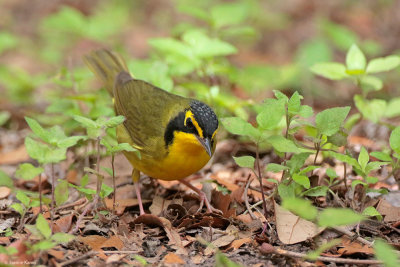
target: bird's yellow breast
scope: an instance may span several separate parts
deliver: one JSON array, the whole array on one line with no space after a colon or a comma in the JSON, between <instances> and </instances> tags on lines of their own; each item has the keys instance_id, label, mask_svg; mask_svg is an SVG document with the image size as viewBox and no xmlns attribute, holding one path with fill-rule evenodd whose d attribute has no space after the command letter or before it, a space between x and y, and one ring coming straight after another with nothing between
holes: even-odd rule
<instances>
[{"instance_id":1,"label":"bird's yellow breast","mask_svg":"<svg viewBox=\"0 0 400 267\"><path fill-rule=\"evenodd\" d=\"M169 145L167 154L164 157L160 158L155 155L151 156L143 155L141 159L139 159L133 154L129 152L125 153L128 159L134 167L153 178L164 180L177 180L182 179L198 171L209 161L210 157L194 135L192 134L181 132L175 132L173 141L171 145Z\"/></svg>"}]
</instances>

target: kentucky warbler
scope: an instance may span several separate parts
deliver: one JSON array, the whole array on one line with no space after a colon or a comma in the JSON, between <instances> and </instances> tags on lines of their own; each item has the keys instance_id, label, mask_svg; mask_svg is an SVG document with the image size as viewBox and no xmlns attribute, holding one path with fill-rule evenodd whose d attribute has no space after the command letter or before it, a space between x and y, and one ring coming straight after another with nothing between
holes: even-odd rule
<instances>
[{"instance_id":1,"label":"kentucky warbler","mask_svg":"<svg viewBox=\"0 0 400 267\"><path fill-rule=\"evenodd\" d=\"M107 50L97 50L84 57L85 62L94 74L104 82L106 88L113 97L115 111L119 115L123 115L126 119L124 123L117 127L117 138L119 143L128 143L140 151L141 158L132 152L123 152L133 167L132 178L134 183L140 209L140 215L144 214L139 187L140 172L144 173L153 178L164 180L178 180L198 193L201 199L200 210L204 202L209 212L215 210L210 204L203 192L183 179L199 170L209 161L214 152L216 143L215 137L218 127L218 121L217 117L211 108L205 104L194 99L183 97L169 93L144 81L135 79L131 76L123 59L117 54Z\"/></svg>"}]
</instances>

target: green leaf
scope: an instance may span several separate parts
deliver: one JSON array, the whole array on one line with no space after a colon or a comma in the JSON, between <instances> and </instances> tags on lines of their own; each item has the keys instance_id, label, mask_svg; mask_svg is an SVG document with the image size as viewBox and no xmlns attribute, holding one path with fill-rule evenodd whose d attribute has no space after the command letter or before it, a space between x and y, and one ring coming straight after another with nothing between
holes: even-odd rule
<instances>
[{"instance_id":1,"label":"green leaf","mask_svg":"<svg viewBox=\"0 0 400 267\"><path fill-rule=\"evenodd\" d=\"M227 26L233 25L237 25L244 22L249 12L249 7L248 3L241 2L237 1L238 2L232 2L219 4L211 7L210 13L214 26L217 28L221 28Z\"/></svg>"},{"instance_id":2,"label":"green leaf","mask_svg":"<svg viewBox=\"0 0 400 267\"><path fill-rule=\"evenodd\" d=\"M312 154L307 152L305 153L301 153L293 155L290 160L287 161L287 165L290 169L290 173L292 174L298 172L300 169L304 164L307 159L307 158Z\"/></svg>"},{"instance_id":3,"label":"green leaf","mask_svg":"<svg viewBox=\"0 0 400 267\"><path fill-rule=\"evenodd\" d=\"M349 209L337 208L326 208L320 213L318 221L318 225L322 227L332 227L357 223L363 220L363 216Z\"/></svg>"},{"instance_id":4,"label":"green leaf","mask_svg":"<svg viewBox=\"0 0 400 267\"><path fill-rule=\"evenodd\" d=\"M268 99L264 105L262 107L262 111L258 114L256 118L258 125L264 129L268 130L273 129L277 127L284 116L285 114L285 102L282 100Z\"/></svg>"},{"instance_id":5,"label":"green leaf","mask_svg":"<svg viewBox=\"0 0 400 267\"><path fill-rule=\"evenodd\" d=\"M292 175L292 179L297 183L303 186L304 188L309 189L310 187L310 181L308 177L304 175L300 175L296 173L295 173Z\"/></svg>"},{"instance_id":6,"label":"green leaf","mask_svg":"<svg viewBox=\"0 0 400 267\"><path fill-rule=\"evenodd\" d=\"M270 171L276 173L278 173L282 171L290 169L289 168L289 167L281 165L282 164L269 163L266 168L266 171Z\"/></svg>"},{"instance_id":7,"label":"green leaf","mask_svg":"<svg viewBox=\"0 0 400 267\"><path fill-rule=\"evenodd\" d=\"M75 236L70 234L59 232L51 236L51 240L55 241L55 242L60 244L61 243L67 243L75 239Z\"/></svg>"},{"instance_id":8,"label":"green leaf","mask_svg":"<svg viewBox=\"0 0 400 267\"><path fill-rule=\"evenodd\" d=\"M358 162L360 165L362 171L365 172L365 167L366 169L367 164L369 161L369 156L367 150L366 151L365 147L362 147L358 158Z\"/></svg>"},{"instance_id":9,"label":"green leaf","mask_svg":"<svg viewBox=\"0 0 400 267\"><path fill-rule=\"evenodd\" d=\"M237 165L241 166L239 167L254 169L255 158L251 156L243 156L239 157L233 157Z\"/></svg>"},{"instance_id":10,"label":"green leaf","mask_svg":"<svg viewBox=\"0 0 400 267\"><path fill-rule=\"evenodd\" d=\"M351 184L351 186L354 190L355 186L356 186L360 184L364 186L364 187L368 185L368 184L360 180L353 180Z\"/></svg>"},{"instance_id":11,"label":"green leaf","mask_svg":"<svg viewBox=\"0 0 400 267\"><path fill-rule=\"evenodd\" d=\"M329 249L341 243L343 241L340 239L334 239L327 242L317 246L319 247L315 250L307 253L307 254L306 258L315 262L320 255L320 254Z\"/></svg>"},{"instance_id":12,"label":"green leaf","mask_svg":"<svg viewBox=\"0 0 400 267\"><path fill-rule=\"evenodd\" d=\"M368 75L361 77L360 80L362 89L367 92L372 91L378 91L382 89L383 87L383 81L380 79L374 76L366 76Z\"/></svg>"},{"instance_id":13,"label":"green leaf","mask_svg":"<svg viewBox=\"0 0 400 267\"><path fill-rule=\"evenodd\" d=\"M106 171L108 175L112 176L113 175L113 171L112 168L104 167L100 167L105 171Z\"/></svg>"},{"instance_id":14,"label":"green leaf","mask_svg":"<svg viewBox=\"0 0 400 267\"><path fill-rule=\"evenodd\" d=\"M368 73L377 73L382 72L389 71L399 66L400 64L400 57L398 56L393 55L385 57L372 59L368 64L366 71Z\"/></svg>"},{"instance_id":15,"label":"green leaf","mask_svg":"<svg viewBox=\"0 0 400 267\"><path fill-rule=\"evenodd\" d=\"M108 186L104 183L102 183L100 194L100 197L103 198L107 197L108 196L112 193L114 189L113 188Z\"/></svg>"},{"instance_id":16,"label":"green leaf","mask_svg":"<svg viewBox=\"0 0 400 267\"><path fill-rule=\"evenodd\" d=\"M239 135L246 136L250 137L252 140L256 141L260 138L260 134L259 130L249 123L241 118L237 117L228 117L226 118L222 118L221 121L223 125L227 131L233 134Z\"/></svg>"},{"instance_id":17,"label":"green leaf","mask_svg":"<svg viewBox=\"0 0 400 267\"><path fill-rule=\"evenodd\" d=\"M113 128L121 124L125 121L125 117L120 115L119 116L113 117L108 120L105 122L105 126L108 128Z\"/></svg>"},{"instance_id":18,"label":"green leaf","mask_svg":"<svg viewBox=\"0 0 400 267\"><path fill-rule=\"evenodd\" d=\"M334 134L339 131L340 127L343 123L347 116L350 110L350 107L339 107L335 108L327 109L317 114L316 117L315 122L316 120L316 126L320 133L325 135L330 136Z\"/></svg>"},{"instance_id":19,"label":"green leaf","mask_svg":"<svg viewBox=\"0 0 400 267\"><path fill-rule=\"evenodd\" d=\"M54 196L55 194L55 198L56 204L57 206L61 205L67 201L69 196L68 186L68 182L65 180L61 180L57 186L56 185Z\"/></svg>"},{"instance_id":20,"label":"green leaf","mask_svg":"<svg viewBox=\"0 0 400 267\"><path fill-rule=\"evenodd\" d=\"M0 186L6 186L10 188L14 187L13 186L13 181L5 172L0 169Z\"/></svg>"},{"instance_id":21,"label":"green leaf","mask_svg":"<svg viewBox=\"0 0 400 267\"><path fill-rule=\"evenodd\" d=\"M47 221L43 216L42 214L39 214L36 220L36 227L40 232L46 239L49 239L51 235L51 230L49 225Z\"/></svg>"},{"instance_id":22,"label":"green leaf","mask_svg":"<svg viewBox=\"0 0 400 267\"><path fill-rule=\"evenodd\" d=\"M364 117L373 122L376 123L384 116L387 104L385 100L379 99L373 99L368 101L361 96L359 95L355 95L354 97L354 101L357 108L362 114L363 116Z\"/></svg>"},{"instance_id":23,"label":"green leaf","mask_svg":"<svg viewBox=\"0 0 400 267\"><path fill-rule=\"evenodd\" d=\"M44 170L42 167L36 167L29 163L22 163L24 164L20 164L15 174L15 175L17 178L21 178L25 180L30 180L34 178L45 171Z\"/></svg>"},{"instance_id":24,"label":"green leaf","mask_svg":"<svg viewBox=\"0 0 400 267\"><path fill-rule=\"evenodd\" d=\"M11 116L10 112L6 111L0 111L0 126L4 125L9 119Z\"/></svg>"},{"instance_id":25,"label":"green leaf","mask_svg":"<svg viewBox=\"0 0 400 267\"><path fill-rule=\"evenodd\" d=\"M298 115L301 117L306 118L308 118L312 116L313 115L313 111L312 107L311 107L307 105L301 105L300 108Z\"/></svg>"},{"instance_id":26,"label":"green leaf","mask_svg":"<svg viewBox=\"0 0 400 267\"><path fill-rule=\"evenodd\" d=\"M304 199L298 198L284 198L283 200L282 207L288 210L302 218L308 220L312 221L313 220L317 217L318 212L317 208L312 205L310 201Z\"/></svg>"},{"instance_id":27,"label":"green leaf","mask_svg":"<svg viewBox=\"0 0 400 267\"><path fill-rule=\"evenodd\" d=\"M284 153L284 152L293 153L301 153L302 151L302 149L298 148L294 142L280 135L274 135L267 138L267 142L271 144L274 148L276 151Z\"/></svg>"},{"instance_id":28,"label":"green leaf","mask_svg":"<svg viewBox=\"0 0 400 267\"><path fill-rule=\"evenodd\" d=\"M363 210L362 215L371 217L375 217L380 221L382 221L383 217L382 216L373 206L368 206L370 207L367 207Z\"/></svg>"},{"instance_id":29,"label":"green leaf","mask_svg":"<svg viewBox=\"0 0 400 267\"><path fill-rule=\"evenodd\" d=\"M16 197L25 207L29 207L30 201L30 199L23 191L19 190L16 195Z\"/></svg>"},{"instance_id":30,"label":"green leaf","mask_svg":"<svg viewBox=\"0 0 400 267\"><path fill-rule=\"evenodd\" d=\"M330 168L329 167L326 171L326 175L330 178L333 179L339 176L336 174L338 173L334 172L336 171Z\"/></svg>"},{"instance_id":31,"label":"green leaf","mask_svg":"<svg viewBox=\"0 0 400 267\"><path fill-rule=\"evenodd\" d=\"M31 129L35 134L37 136L42 140L48 143L49 143L51 137L50 133L43 128L37 121L31 118L27 117L25 117L25 119Z\"/></svg>"},{"instance_id":32,"label":"green leaf","mask_svg":"<svg viewBox=\"0 0 400 267\"><path fill-rule=\"evenodd\" d=\"M85 140L88 138L85 136L70 136L72 137L68 137L59 141L58 140L57 146L60 148L67 148L71 147L75 145L81 140Z\"/></svg>"},{"instance_id":33,"label":"green leaf","mask_svg":"<svg viewBox=\"0 0 400 267\"><path fill-rule=\"evenodd\" d=\"M377 259L382 261L385 267L398 267L400 264L399 258L397 253L395 249L390 245L385 242L385 241L379 239L374 242L374 246L375 256Z\"/></svg>"},{"instance_id":34,"label":"green leaf","mask_svg":"<svg viewBox=\"0 0 400 267\"><path fill-rule=\"evenodd\" d=\"M295 183L291 183L288 185L287 185L284 183L280 183L278 186L278 191L279 195L282 199L289 198L293 198L296 196L296 192L297 188L301 187L301 186Z\"/></svg>"},{"instance_id":35,"label":"green leaf","mask_svg":"<svg viewBox=\"0 0 400 267\"><path fill-rule=\"evenodd\" d=\"M192 47L193 53L197 56L201 58L209 58L219 56L225 56L237 53L237 49L232 45L216 38L211 38L206 35L203 31L196 29L192 30L188 30L181 38Z\"/></svg>"},{"instance_id":36,"label":"green leaf","mask_svg":"<svg viewBox=\"0 0 400 267\"><path fill-rule=\"evenodd\" d=\"M365 181L369 184L375 184L380 180L376 177L367 176L365 179Z\"/></svg>"},{"instance_id":37,"label":"green leaf","mask_svg":"<svg viewBox=\"0 0 400 267\"><path fill-rule=\"evenodd\" d=\"M53 242L49 240L43 240L33 245L32 248L33 251L46 251L56 246L56 243Z\"/></svg>"},{"instance_id":38,"label":"green leaf","mask_svg":"<svg viewBox=\"0 0 400 267\"><path fill-rule=\"evenodd\" d=\"M350 156L335 152L328 152L329 155L335 158L340 161L347 163L354 167L361 168L359 165L358 161Z\"/></svg>"},{"instance_id":39,"label":"green leaf","mask_svg":"<svg viewBox=\"0 0 400 267\"><path fill-rule=\"evenodd\" d=\"M10 207L14 209L16 211L22 216L24 212L24 207L19 203L13 203Z\"/></svg>"},{"instance_id":40,"label":"green leaf","mask_svg":"<svg viewBox=\"0 0 400 267\"><path fill-rule=\"evenodd\" d=\"M341 146L345 146L347 143L347 139L348 135L345 131L344 132L342 127L339 131L334 134L330 136L328 136L327 141L332 144L339 147Z\"/></svg>"},{"instance_id":41,"label":"green leaf","mask_svg":"<svg viewBox=\"0 0 400 267\"><path fill-rule=\"evenodd\" d=\"M398 154L400 154L400 127L396 127L392 132L390 136L389 143L390 143L390 147Z\"/></svg>"},{"instance_id":42,"label":"green leaf","mask_svg":"<svg viewBox=\"0 0 400 267\"><path fill-rule=\"evenodd\" d=\"M381 168L381 166L386 165L391 163L389 162L384 162L372 161L374 162L369 162L366 167L365 169L365 173L367 174L371 172L373 170L377 170Z\"/></svg>"},{"instance_id":43,"label":"green leaf","mask_svg":"<svg viewBox=\"0 0 400 267\"><path fill-rule=\"evenodd\" d=\"M390 162L392 161L392 159L390 155L384 152L378 151L374 151L370 153L371 156L377 158L378 160Z\"/></svg>"},{"instance_id":44,"label":"green leaf","mask_svg":"<svg viewBox=\"0 0 400 267\"><path fill-rule=\"evenodd\" d=\"M357 45L353 44L347 53L346 57L346 61L347 69L350 70L364 70L366 66L366 60L365 56L361 50L359 49Z\"/></svg>"},{"instance_id":45,"label":"green leaf","mask_svg":"<svg viewBox=\"0 0 400 267\"><path fill-rule=\"evenodd\" d=\"M320 168L320 166L319 166L312 165L308 166L301 170L298 174L301 175L306 174L306 173L314 170Z\"/></svg>"},{"instance_id":46,"label":"green leaf","mask_svg":"<svg viewBox=\"0 0 400 267\"><path fill-rule=\"evenodd\" d=\"M41 164L52 163L56 163L66 159L66 148L51 148L47 145L34 140L29 137L25 138L25 146L30 157L37 160Z\"/></svg>"},{"instance_id":47,"label":"green leaf","mask_svg":"<svg viewBox=\"0 0 400 267\"><path fill-rule=\"evenodd\" d=\"M384 117L388 118L392 118L395 117L400 116L400 99L399 97L395 98L392 97L387 104L386 111L385 109Z\"/></svg>"},{"instance_id":48,"label":"green leaf","mask_svg":"<svg viewBox=\"0 0 400 267\"><path fill-rule=\"evenodd\" d=\"M327 192L330 189L326 186L318 186L311 188L302 193L302 195L307 196L313 197L326 196Z\"/></svg>"},{"instance_id":49,"label":"green leaf","mask_svg":"<svg viewBox=\"0 0 400 267\"><path fill-rule=\"evenodd\" d=\"M89 180L89 176L86 174L81 178L80 182L80 186L83 187L84 187L88 184Z\"/></svg>"},{"instance_id":50,"label":"green leaf","mask_svg":"<svg viewBox=\"0 0 400 267\"><path fill-rule=\"evenodd\" d=\"M76 115L72 118L78 122L85 128L99 128L99 125L94 121L88 118L82 116Z\"/></svg>"},{"instance_id":51,"label":"green leaf","mask_svg":"<svg viewBox=\"0 0 400 267\"><path fill-rule=\"evenodd\" d=\"M294 92L288 102L288 111L290 115L295 115L299 113L300 109L302 96L301 97L297 91L295 93Z\"/></svg>"},{"instance_id":52,"label":"green leaf","mask_svg":"<svg viewBox=\"0 0 400 267\"><path fill-rule=\"evenodd\" d=\"M348 77L348 75L346 72L346 68L343 64L332 62L328 62L326 63L317 63L313 65L310 69L313 73L321 76L328 79L333 80L340 80Z\"/></svg>"}]
</instances>

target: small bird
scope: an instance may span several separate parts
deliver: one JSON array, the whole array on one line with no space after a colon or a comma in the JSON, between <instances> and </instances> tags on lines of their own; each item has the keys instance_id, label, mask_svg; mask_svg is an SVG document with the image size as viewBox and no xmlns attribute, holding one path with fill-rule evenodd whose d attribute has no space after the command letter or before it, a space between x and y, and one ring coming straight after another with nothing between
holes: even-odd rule
<instances>
[{"instance_id":1,"label":"small bird","mask_svg":"<svg viewBox=\"0 0 400 267\"><path fill-rule=\"evenodd\" d=\"M188 182L184 178L200 170L210 159L215 151L218 126L217 116L209 106L197 100L172 94L141 80L136 79L131 76L124 60L117 54L108 50L103 49L91 52L83 58L89 68L104 84L106 88L113 97L115 111L118 115L122 115L127 119L117 127L117 139L119 143L128 143L133 147L140 151L140 156L133 152L124 151L124 154L133 167L132 176L140 208L140 215L145 214L142 203L139 185L139 181L141 172L153 178L164 180L178 180L199 194L201 201L199 211L206 204L208 212L218 211L211 206L204 192L195 187Z\"/></svg>"}]
</instances>

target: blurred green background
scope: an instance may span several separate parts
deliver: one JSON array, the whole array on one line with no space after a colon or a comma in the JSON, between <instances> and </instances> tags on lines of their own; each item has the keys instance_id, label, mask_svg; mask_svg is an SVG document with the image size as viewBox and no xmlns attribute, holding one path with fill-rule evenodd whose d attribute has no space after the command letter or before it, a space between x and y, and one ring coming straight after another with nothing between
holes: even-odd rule
<instances>
[{"instance_id":1,"label":"blurred green background","mask_svg":"<svg viewBox=\"0 0 400 267\"><path fill-rule=\"evenodd\" d=\"M353 105L353 95L360 93L356 85L348 81L333 82L313 75L309 67L318 62L335 61L344 62L346 52L353 43L357 44L369 59L390 54L399 54L400 18L400 2L388 0L372 1L313 1L307 0L269 1L243 0L232 1L190 0L115 1L97 0L75 1L55 1L1 0L0 8L0 103L3 121L14 121L13 127L17 128L23 116L32 113L39 114L38 120L46 124L64 123L73 127L70 115L86 115L93 118L112 114L111 104L105 90L100 90L101 84L95 82L92 75L82 62L82 56L92 50L105 47L118 51L127 60L131 71L135 77L146 80L164 89L179 94L195 97L212 104L220 115L230 114L246 118L261 100L272 95L272 90L280 90L288 94L298 90L305 98L305 103L319 109L337 105ZM398 67L395 71L384 73L384 85L382 90L371 93L374 98L389 99L398 95L399 73Z\"/></svg>"}]
</instances>

